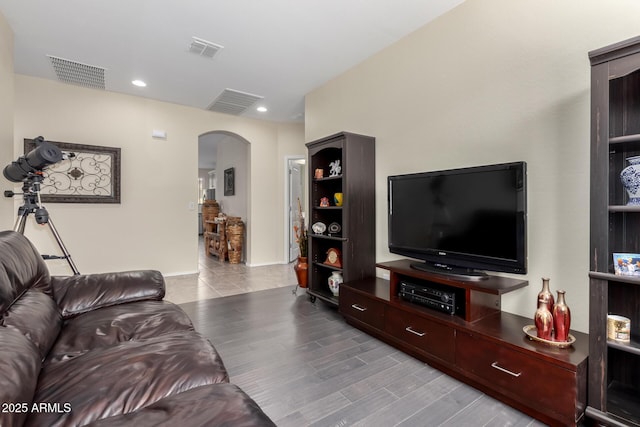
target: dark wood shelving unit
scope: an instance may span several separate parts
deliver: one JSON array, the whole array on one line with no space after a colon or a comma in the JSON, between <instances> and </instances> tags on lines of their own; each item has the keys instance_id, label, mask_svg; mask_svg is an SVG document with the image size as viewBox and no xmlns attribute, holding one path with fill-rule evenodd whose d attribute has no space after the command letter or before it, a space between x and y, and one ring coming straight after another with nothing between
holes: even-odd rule
<instances>
[{"instance_id":1,"label":"dark wood shelving unit","mask_svg":"<svg viewBox=\"0 0 640 427\"><path fill-rule=\"evenodd\" d=\"M626 343L613 340L608 340L607 345L611 348L630 353L640 356L640 339L636 336L632 336L630 342Z\"/></svg>"},{"instance_id":2,"label":"dark wood shelving unit","mask_svg":"<svg viewBox=\"0 0 640 427\"><path fill-rule=\"evenodd\" d=\"M330 235L327 230L322 234L309 233L309 281L307 292L313 301L318 298L337 307L339 299L332 294L328 286L328 280L333 271L341 271L344 281L352 281L375 276L375 138L346 132L340 133L308 143L310 189L309 190L309 226L322 221L327 227L334 222L340 225L342 231ZM340 250L342 267L338 268L324 264L327 252L331 247ZM340 160L341 171L335 176L330 176L330 163ZM343 193L343 206L335 206L334 193ZM320 206L320 200L324 197L330 200L330 206ZM324 170L324 177L316 178L315 170L320 169Z\"/></svg>"},{"instance_id":3,"label":"dark wood shelving unit","mask_svg":"<svg viewBox=\"0 0 640 427\"><path fill-rule=\"evenodd\" d=\"M640 142L640 134L632 134L634 135L629 135L614 137L609 138L609 144L627 144L635 142Z\"/></svg>"},{"instance_id":4,"label":"dark wood shelving unit","mask_svg":"<svg viewBox=\"0 0 640 427\"><path fill-rule=\"evenodd\" d=\"M640 212L640 206L636 206L616 205L610 205L608 208L609 212Z\"/></svg>"},{"instance_id":5,"label":"dark wood shelving unit","mask_svg":"<svg viewBox=\"0 0 640 427\"><path fill-rule=\"evenodd\" d=\"M329 236L317 234L313 234L313 238L317 239L326 240L342 241L346 241L347 240L345 237Z\"/></svg>"},{"instance_id":6,"label":"dark wood shelving unit","mask_svg":"<svg viewBox=\"0 0 640 427\"><path fill-rule=\"evenodd\" d=\"M603 425L640 425L640 277L614 275L613 253L640 253L640 206L627 205L628 198L620 180L620 173L627 166L626 158L640 154L640 36L589 53L591 64L591 187L590 264L589 389L589 398L586 414ZM615 314L629 318L631 322L631 342L626 344L607 339L607 314Z\"/></svg>"},{"instance_id":7,"label":"dark wood shelving unit","mask_svg":"<svg viewBox=\"0 0 640 427\"><path fill-rule=\"evenodd\" d=\"M559 348L531 340L525 334L522 328L533 323L533 319L500 311L501 295L529 285L526 280L492 276L483 283L471 282L413 269L407 259L377 264L379 268L390 271L390 279L370 278L342 284L339 303L341 313L349 323L448 374L550 425L557 426L577 425L583 420L587 397L588 335L579 332L571 331L576 340L569 348ZM434 284L460 290L465 298L465 310L451 315L404 300L398 294L401 280L424 285Z\"/></svg>"},{"instance_id":8,"label":"dark wood shelving unit","mask_svg":"<svg viewBox=\"0 0 640 427\"><path fill-rule=\"evenodd\" d=\"M325 268L334 271L344 271L342 270L344 269L333 266L318 262L314 262L314 266L315 265L321 268Z\"/></svg>"}]
</instances>

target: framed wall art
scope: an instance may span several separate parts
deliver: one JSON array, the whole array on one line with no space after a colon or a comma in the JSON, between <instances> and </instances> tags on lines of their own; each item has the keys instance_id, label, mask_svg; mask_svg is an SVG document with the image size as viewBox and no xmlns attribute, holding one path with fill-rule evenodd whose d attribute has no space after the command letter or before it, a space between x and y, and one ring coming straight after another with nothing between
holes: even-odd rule
<instances>
[{"instance_id":1,"label":"framed wall art","mask_svg":"<svg viewBox=\"0 0 640 427\"><path fill-rule=\"evenodd\" d=\"M234 171L234 167L224 170L224 196L232 196L235 194Z\"/></svg>"},{"instance_id":2,"label":"framed wall art","mask_svg":"<svg viewBox=\"0 0 640 427\"><path fill-rule=\"evenodd\" d=\"M58 147L66 154L63 160L46 168L43 173L44 179L41 185L41 198L43 202L54 203L120 203L121 148L89 145L64 142L48 141ZM33 139L24 139L24 152L28 153L36 147Z\"/></svg>"}]
</instances>

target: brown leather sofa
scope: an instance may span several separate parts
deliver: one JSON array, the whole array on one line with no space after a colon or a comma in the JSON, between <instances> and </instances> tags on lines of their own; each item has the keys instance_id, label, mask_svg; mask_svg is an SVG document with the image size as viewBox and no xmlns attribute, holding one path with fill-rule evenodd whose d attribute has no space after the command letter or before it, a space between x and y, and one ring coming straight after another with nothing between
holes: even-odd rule
<instances>
[{"instance_id":1,"label":"brown leather sofa","mask_svg":"<svg viewBox=\"0 0 640 427\"><path fill-rule=\"evenodd\" d=\"M274 426L272 422L251 398L235 385L229 384L229 378L219 354L207 339L195 331L189 318L177 305L162 300L165 292L163 276L157 271L141 271L59 277L50 276L44 261L30 242L18 232L0 231L0 416L0 426L163 426Z\"/></svg>"}]
</instances>

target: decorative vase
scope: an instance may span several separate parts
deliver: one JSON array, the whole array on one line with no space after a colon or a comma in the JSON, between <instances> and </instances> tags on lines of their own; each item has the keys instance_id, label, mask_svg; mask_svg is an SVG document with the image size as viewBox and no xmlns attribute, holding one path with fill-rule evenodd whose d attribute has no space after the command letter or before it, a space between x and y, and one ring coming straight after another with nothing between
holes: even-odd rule
<instances>
[{"instance_id":1,"label":"decorative vase","mask_svg":"<svg viewBox=\"0 0 640 427\"><path fill-rule=\"evenodd\" d=\"M640 156L633 156L625 159L631 164L624 169L623 169L620 175L621 182L628 194L628 200L627 205L640 205Z\"/></svg>"},{"instance_id":2,"label":"decorative vase","mask_svg":"<svg viewBox=\"0 0 640 427\"><path fill-rule=\"evenodd\" d=\"M564 342L568 341L571 319L571 315L570 310L565 301L565 290L557 290L558 297L553 310L553 321L555 337L555 341Z\"/></svg>"},{"instance_id":3,"label":"decorative vase","mask_svg":"<svg viewBox=\"0 0 640 427\"><path fill-rule=\"evenodd\" d=\"M537 332L537 337L543 339L548 340L552 340L553 320L553 316L551 312L547 309L547 304L544 300L540 299L538 303L538 308L535 313L534 320Z\"/></svg>"},{"instance_id":4,"label":"decorative vase","mask_svg":"<svg viewBox=\"0 0 640 427\"><path fill-rule=\"evenodd\" d=\"M334 196L334 200L335 206L337 206L339 207L343 205L343 193L335 193Z\"/></svg>"},{"instance_id":5,"label":"decorative vase","mask_svg":"<svg viewBox=\"0 0 640 427\"><path fill-rule=\"evenodd\" d=\"M542 278L543 283L542 288L538 295L538 301L543 300L545 303L549 312L553 313L554 303L555 303L553 295L550 289L549 284L550 278Z\"/></svg>"},{"instance_id":6,"label":"decorative vase","mask_svg":"<svg viewBox=\"0 0 640 427\"><path fill-rule=\"evenodd\" d=\"M306 257L298 257L297 262L294 266L294 270L296 274L297 278L298 286L302 288L306 288L308 283L308 262L307 264L308 258Z\"/></svg>"},{"instance_id":7,"label":"decorative vase","mask_svg":"<svg viewBox=\"0 0 640 427\"><path fill-rule=\"evenodd\" d=\"M343 283L343 279L342 274L338 271L334 271L330 277L329 276L328 283L329 287L334 296L338 297L339 293L339 288L341 283Z\"/></svg>"}]
</instances>

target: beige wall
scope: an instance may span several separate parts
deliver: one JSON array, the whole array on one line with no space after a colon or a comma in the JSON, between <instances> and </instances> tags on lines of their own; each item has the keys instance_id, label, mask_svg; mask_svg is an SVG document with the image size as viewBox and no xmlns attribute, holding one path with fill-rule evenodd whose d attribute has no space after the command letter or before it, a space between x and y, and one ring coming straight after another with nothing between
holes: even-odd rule
<instances>
[{"instance_id":1,"label":"beige wall","mask_svg":"<svg viewBox=\"0 0 640 427\"><path fill-rule=\"evenodd\" d=\"M282 208L272 202L273 198L281 199L282 185L278 178L285 159L281 158L280 125L272 123L213 113L203 110L114 93L93 90L15 74L15 104L14 155L20 153L23 139L43 135L47 140L122 147L122 201L121 205L63 204L47 204L48 209L68 249L82 273L141 268L156 268L167 274L191 273L197 271L197 209L189 210L190 202L197 203L197 175L198 136L207 132L219 130L235 133L250 142L251 157L250 176L251 193L247 229L252 245L247 245L247 261L251 264L283 263L281 248L278 244L284 234ZM32 225L26 233L43 253L58 252L55 243L47 230ZM153 140L150 135L153 128L167 131L168 140ZM53 272L68 273L66 263L57 261L49 264ZM297 125L298 145L303 148L303 125ZM285 137L283 144L291 147L291 140Z\"/></svg>"},{"instance_id":2,"label":"beige wall","mask_svg":"<svg viewBox=\"0 0 640 427\"><path fill-rule=\"evenodd\" d=\"M13 140L13 120L14 86L13 59L13 33L3 15L0 13L0 168L2 169L14 159L14 154L11 143ZM15 217L12 200L2 197L0 198L0 230L13 228ZM3 186L0 190L10 189L10 183L1 177Z\"/></svg>"},{"instance_id":3,"label":"beige wall","mask_svg":"<svg viewBox=\"0 0 640 427\"><path fill-rule=\"evenodd\" d=\"M632 0L597 1L571 0L559 1L487 0L469 0L440 18L309 94L306 99L306 141L344 130L376 136L377 261L393 259L387 248L386 199L385 179L388 175L519 160L528 162L528 221L529 287L503 296L503 309L525 316L533 316L542 276L550 277L552 289L566 289L575 329L588 331L589 173L589 122L590 66L586 52L637 35L640 3Z\"/></svg>"},{"instance_id":4,"label":"beige wall","mask_svg":"<svg viewBox=\"0 0 640 427\"><path fill-rule=\"evenodd\" d=\"M219 144L217 152L216 175L216 187L220 190L216 192L216 199L219 203L222 211L229 216L247 217L247 201L250 191L248 184L250 159L248 154L250 146L245 141L235 137L232 141ZM225 171L230 168L234 168L234 195L225 196Z\"/></svg>"}]
</instances>

